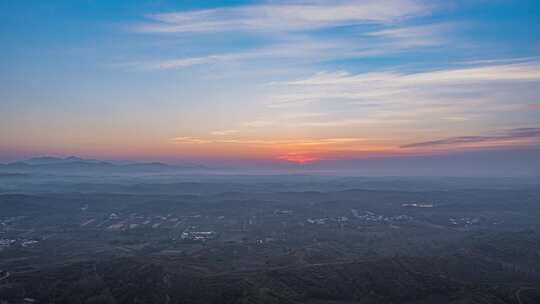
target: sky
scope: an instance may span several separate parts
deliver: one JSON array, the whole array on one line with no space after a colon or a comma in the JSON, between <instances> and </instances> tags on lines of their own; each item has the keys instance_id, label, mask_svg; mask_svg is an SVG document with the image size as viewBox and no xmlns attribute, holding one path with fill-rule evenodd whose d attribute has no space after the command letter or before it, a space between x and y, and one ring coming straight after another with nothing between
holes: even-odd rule
<instances>
[{"instance_id":1,"label":"sky","mask_svg":"<svg viewBox=\"0 0 540 304\"><path fill-rule=\"evenodd\" d=\"M77 156L107 159L222 162L258 161L308 164L376 158L417 157L430 158L472 152L519 160L519 152L528 153L528 161L539 162L540 132L540 2L500 0L436 1L407 0L267 1L172 1L100 0L56 1L0 0L0 161L12 161L38 155Z\"/></svg>"}]
</instances>

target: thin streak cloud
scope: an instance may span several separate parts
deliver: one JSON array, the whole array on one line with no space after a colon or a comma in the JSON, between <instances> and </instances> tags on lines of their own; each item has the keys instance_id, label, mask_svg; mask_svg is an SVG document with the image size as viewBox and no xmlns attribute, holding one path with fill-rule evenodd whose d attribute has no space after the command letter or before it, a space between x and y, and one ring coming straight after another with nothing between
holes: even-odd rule
<instances>
[{"instance_id":1,"label":"thin streak cloud","mask_svg":"<svg viewBox=\"0 0 540 304\"><path fill-rule=\"evenodd\" d=\"M366 141L362 138L342 138L338 137L334 138L327 138L299 140L273 140L251 139L222 138L214 139L210 139L195 137L176 137L171 139L171 142L177 144L234 144L260 146L318 146L342 144L346 144Z\"/></svg>"},{"instance_id":2,"label":"thin streak cloud","mask_svg":"<svg viewBox=\"0 0 540 304\"><path fill-rule=\"evenodd\" d=\"M501 65L490 65L457 69L447 69L416 73L407 73L395 71L372 72L353 74L344 71L332 72L320 72L308 78L281 83L272 84L277 88L275 93L268 97L267 104L269 108L280 108L326 101L332 102L343 101L360 105L365 104L393 105L398 103L402 106L411 105L439 105L445 103L456 106L461 105L461 101L476 102L481 101L491 103L494 110L502 99L511 96L523 103L531 103L535 101L527 99L540 93L538 82L540 82L540 61Z\"/></svg>"},{"instance_id":3,"label":"thin streak cloud","mask_svg":"<svg viewBox=\"0 0 540 304\"><path fill-rule=\"evenodd\" d=\"M540 61L534 61L525 63L501 65L490 65L479 67L456 69L449 69L407 74L399 72L374 72L354 75L344 71L329 73L323 72L306 79L288 82L287 85L329 85L352 84L391 82L392 85L409 84L452 83L475 82L498 81L525 81L527 80L536 81L540 80Z\"/></svg>"},{"instance_id":4,"label":"thin streak cloud","mask_svg":"<svg viewBox=\"0 0 540 304\"><path fill-rule=\"evenodd\" d=\"M443 146L470 144L487 144L485 143L493 144L510 143L519 140L535 139L536 140L540 139L540 128L518 128L514 129L508 130L499 135L481 136L466 136L454 137L443 139L409 144L401 146L401 148L425 148Z\"/></svg>"},{"instance_id":5,"label":"thin streak cloud","mask_svg":"<svg viewBox=\"0 0 540 304\"><path fill-rule=\"evenodd\" d=\"M426 15L431 11L431 7L420 1L408 0L393 0L383 1L368 0L364 1L334 1L330 2L312 1L300 1L284 4L264 4L191 11L187 11L148 15L148 22L134 26L133 30L140 32L169 33L191 33L237 31L287 31L310 30L320 28L371 23L388 23L416 16Z\"/></svg>"},{"instance_id":6,"label":"thin streak cloud","mask_svg":"<svg viewBox=\"0 0 540 304\"><path fill-rule=\"evenodd\" d=\"M212 130L211 135L220 136L224 136L238 133L240 131L232 129L228 129L226 130L219 130L213 131Z\"/></svg>"}]
</instances>

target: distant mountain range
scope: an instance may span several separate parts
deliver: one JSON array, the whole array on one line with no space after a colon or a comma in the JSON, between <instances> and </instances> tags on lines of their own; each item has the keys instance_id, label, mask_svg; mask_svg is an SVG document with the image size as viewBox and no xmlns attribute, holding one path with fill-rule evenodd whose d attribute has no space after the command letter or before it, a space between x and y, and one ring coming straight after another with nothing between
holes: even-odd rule
<instances>
[{"instance_id":1,"label":"distant mountain range","mask_svg":"<svg viewBox=\"0 0 540 304\"><path fill-rule=\"evenodd\" d=\"M157 162L110 161L106 160L88 159L72 156L64 158L45 156L0 165L0 173L6 174L47 173L64 173L75 174L90 173L94 174L129 173L188 173L204 171L205 173L248 174L311 174L361 176L457 176L540 177L540 146L535 149L524 149L477 151L469 151L444 154L422 155L406 155L349 159L332 159L322 160L311 163L301 164L273 159L263 160L205 160L203 164L190 163L168 164Z\"/></svg>"},{"instance_id":2,"label":"distant mountain range","mask_svg":"<svg viewBox=\"0 0 540 304\"><path fill-rule=\"evenodd\" d=\"M119 161L107 161L92 159L85 159L74 156L64 158L45 156L4 164L0 164L0 172L66 172L75 173L110 172L127 173L134 172L143 173L175 171L186 170L196 170L205 169L205 166L194 164L170 165L158 162L141 162Z\"/></svg>"}]
</instances>

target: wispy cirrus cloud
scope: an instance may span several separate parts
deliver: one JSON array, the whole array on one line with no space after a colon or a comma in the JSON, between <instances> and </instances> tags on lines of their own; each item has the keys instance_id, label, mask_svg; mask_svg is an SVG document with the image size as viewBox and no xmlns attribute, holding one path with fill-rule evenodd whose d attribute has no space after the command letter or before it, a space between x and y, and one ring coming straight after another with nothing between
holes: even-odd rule
<instances>
[{"instance_id":1,"label":"wispy cirrus cloud","mask_svg":"<svg viewBox=\"0 0 540 304\"><path fill-rule=\"evenodd\" d=\"M269 107L283 107L308 104L314 102L344 100L352 103L385 105L398 103L405 106L413 104L422 105L448 103L458 103L463 100L500 101L501 97L507 98L513 94L516 98L526 93L532 96L540 92L538 85L540 81L540 61L500 65L492 65L454 69L446 69L415 73L407 73L395 71L372 72L353 74L344 71L334 72L320 72L308 78L275 84L277 93L269 97L267 102Z\"/></svg>"},{"instance_id":2,"label":"wispy cirrus cloud","mask_svg":"<svg viewBox=\"0 0 540 304\"><path fill-rule=\"evenodd\" d=\"M401 146L401 148L430 148L437 147L460 146L471 146L480 145L484 146L489 145L504 145L520 143L524 141L534 140L540 144L540 128L518 128L507 130L498 135L476 136L465 136L453 137L437 140L409 144Z\"/></svg>"},{"instance_id":3,"label":"wispy cirrus cloud","mask_svg":"<svg viewBox=\"0 0 540 304\"><path fill-rule=\"evenodd\" d=\"M379 38L383 41L373 41L374 46L389 48L391 50L397 50L411 48L437 46L446 44L449 40L447 36L455 29L456 25L448 23L440 23L436 24L430 24L411 26L406 26L392 27L367 33L366 36Z\"/></svg>"},{"instance_id":4,"label":"wispy cirrus cloud","mask_svg":"<svg viewBox=\"0 0 540 304\"><path fill-rule=\"evenodd\" d=\"M512 122L515 126L519 121L519 117L527 110L534 109L540 89L540 61L533 61L442 69L424 72L407 73L396 70L360 73L355 74L343 71L318 73L306 78L271 84L272 90L264 99L269 112L244 123L245 126L263 128L275 127L286 128L324 128L335 131L340 128L353 127L361 130L368 126L375 130L401 130L413 125L416 130L424 126L436 125L442 129L456 127L460 129L467 125L492 124L504 113L507 123ZM326 116L286 119L280 113L308 110L312 108L323 109L340 109L339 113L326 110Z\"/></svg>"},{"instance_id":5,"label":"wispy cirrus cloud","mask_svg":"<svg viewBox=\"0 0 540 304\"><path fill-rule=\"evenodd\" d=\"M241 58L241 56L237 54L230 54L232 55L224 54L220 55L212 55L200 57L191 57L163 60L157 62L137 64L147 69L156 70L163 70L170 69L183 68L192 66L209 64L221 61L232 60L236 58Z\"/></svg>"},{"instance_id":6,"label":"wispy cirrus cloud","mask_svg":"<svg viewBox=\"0 0 540 304\"><path fill-rule=\"evenodd\" d=\"M323 38L306 35L281 35L279 39L267 45L246 49L238 50L234 52L214 53L202 56L183 57L128 63L122 65L151 70L161 70L178 69L195 66L228 63L241 63L265 60L277 60L281 61L285 59L293 60L297 62L319 62L357 58L367 58L416 50L449 44L452 40L449 35L456 27L451 24L430 24L419 26L394 26L388 29L371 31L359 33L354 37L343 38Z\"/></svg>"},{"instance_id":7,"label":"wispy cirrus cloud","mask_svg":"<svg viewBox=\"0 0 540 304\"><path fill-rule=\"evenodd\" d=\"M285 3L250 5L223 8L155 14L148 16L148 22L134 26L133 29L140 32L183 33L218 32L231 31L293 31L349 25L372 23L387 23L415 16L427 14L433 9L423 1L411 0L389 0L385 1L369 0L343 0L339 1L297 1Z\"/></svg>"},{"instance_id":8,"label":"wispy cirrus cloud","mask_svg":"<svg viewBox=\"0 0 540 304\"><path fill-rule=\"evenodd\" d=\"M374 120L365 118L349 118L345 119L339 115L344 113L302 112L288 112L265 119L260 119L243 122L241 126L252 128L279 127L293 128L312 127L320 128L321 127L344 127L356 125L365 125L374 123Z\"/></svg>"},{"instance_id":9,"label":"wispy cirrus cloud","mask_svg":"<svg viewBox=\"0 0 540 304\"><path fill-rule=\"evenodd\" d=\"M322 1L303 1L215 8L211 9L154 14L148 16L148 21L131 27L135 32L172 34L177 33L197 33L230 32L236 34L244 32L256 31L268 40L261 45L248 47L239 46L236 51L216 52L200 56L184 56L154 61L130 63L126 65L145 69L156 70L178 69L186 67L258 60L263 59L293 59L297 61L310 61L314 62L369 57L440 45L448 43L448 34L455 26L450 24L430 24L411 26L403 25L401 21L428 14L436 7L432 2L429 6L424 0L392 0L384 1L366 0L362 1L350 0L328 2ZM371 26L360 27L347 37L319 37L311 30L343 26L367 25ZM275 35L276 30L280 35Z\"/></svg>"},{"instance_id":10,"label":"wispy cirrus cloud","mask_svg":"<svg viewBox=\"0 0 540 304\"><path fill-rule=\"evenodd\" d=\"M205 139L196 137L183 136L179 136L181 137L176 137L171 139L170 141L173 143L184 144L207 144L215 142L209 139Z\"/></svg>"},{"instance_id":11,"label":"wispy cirrus cloud","mask_svg":"<svg viewBox=\"0 0 540 304\"><path fill-rule=\"evenodd\" d=\"M407 74L398 72L373 72L354 75L344 71L329 73L319 73L307 79L288 82L289 85L329 85L352 84L378 83L391 81L391 84L400 85L414 84L449 83L464 83L477 82L500 81L525 81L529 80L536 81L540 80L540 61L534 61L525 63L500 65L490 65L478 67L454 69L447 69Z\"/></svg>"},{"instance_id":12,"label":"wispy cirrus cloud","mask_svg":"<svg viewBox=\"0 0 540 304\"><path fill-rule=\"evenodd\" d=\"M274 119L249 121L242 124L245 126L255 128L273 127L290 128L334 128L338 127L367 126L375 124L397 123L406 121L403 119L387 119L381 122L379 119L368 118L346 119L332 117L334 118L319 119L315 120L311 119L307 120L286 120L278 118Z\"/></svg>"},{"instance_id":13,"label":"wispy cirrus cloud","mask_svg":"<svg viewBox=\"0 0 540 304\"><path fill-rule=\"evenodd\" d=\"M211 132L211 135L220 136L232 135L233 134L239 133L239 131L234 129L228 129L224 130L216 130Z\"/></svg>"},{"instance_id":14,"label":"wispy cirrus cloud","mask_svg":"<svg viewBox=\"0 0 540 304\"><path fill-rule=\"evenodd\" d=\"M292 146L298 147L319 146L323 146L341 144L357 143L366 140L362 138L339 137L333 138L303 139L279 140L252 139L232 138L223 138L211 139L199 137L187 137L183 136L173 138L169 141L176 144L235 144L257 146L277 146L281 147Z\"/></svg>"},{"instance_id":15,"label":"wispy cirrus cloud","mask_svg":"<svg viewBox=\"0 0 540 304\"><path fill-rule=\"evenodd\" d=\"M128 65L148 70L162 70L179 69L193 66L229 63L242 63L259 60L286 59L305 60L311 58L317 58L320 60L345 56L353 56L354 49L354 45L347 41L342 40L322 41L305 37L288 37L288 38L268 46L228 53L219 53L202 56L192 57L185 57L144 62L135 62Z\"/></svg>"}]
</instances>

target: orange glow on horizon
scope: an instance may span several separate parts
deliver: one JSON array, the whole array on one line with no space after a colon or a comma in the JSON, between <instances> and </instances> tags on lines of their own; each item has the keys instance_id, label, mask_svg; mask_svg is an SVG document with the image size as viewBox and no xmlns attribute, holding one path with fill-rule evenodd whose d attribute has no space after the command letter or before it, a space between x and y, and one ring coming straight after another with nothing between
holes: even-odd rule
<instances>
[{"instance_id":1,"label":"orange glow on horizon","mask_svg":"<svg viewBox=\"0 0 540 304\"><path fill-rule=\"evenodd\" d=\"M408 142L418 142L427 141L427 143L409 147L403 146L404 142L387 139L377 139L357 137L289 138L270 137L264 138L242 137L238 135L228 136L178 137L172 139L153 137L141 137L137 142L135 137L126 138L114 142L108 137L101 142L77 143L68 142L61 144L59 140L53 142L53 146L40 142L30 145L17 147L15 151L18 155L32 156L39 155L46 155L67 156L74 155L82 157L109 160L146 160L172 162L179 161L204 162L249 161L262 162L283 161L298 164L307 164L335 160L382 157L436 155L442 154L468 151L522 147L527 147L537 143L536 139L522 138L496 138L473 142L430 143L428 138L424 139L409 139Z\"/></svg>"},{"instance_id":2,"label":"orange glow on horizon","mask_svg":"<svg viewBox=\"0 0 540 304\"><path fill-rule=\"evenodd\" d=\"M321 158L307 155L299 154L285 154L287 155L282 155L277 157L278 160L282 160L298 164L305 164L312 163L323 159Z\"/></svg>"}]
</instances>

